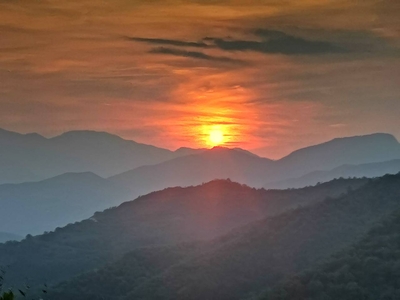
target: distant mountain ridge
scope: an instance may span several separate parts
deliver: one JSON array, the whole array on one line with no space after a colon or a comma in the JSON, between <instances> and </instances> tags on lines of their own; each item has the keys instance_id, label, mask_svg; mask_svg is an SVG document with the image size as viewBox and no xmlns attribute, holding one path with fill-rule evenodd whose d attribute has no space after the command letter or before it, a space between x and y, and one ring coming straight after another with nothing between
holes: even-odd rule
<instances>
[{"instance_id":1,"label":"distant mountain ridge","mask_svg":"<svg viewBox=\"0 0 400 300\"><path fill-rule=\"evenodd\" d=\"M341 138L337 138L321 144L300 149L279 160L282 170L289 172L294 176L300 176L313 171L329 170L347 164L351 164L355 165L387 161L396 159L400 159L400 144L393 135L381 133L367 135Z\"/></svg>"},{"instance_id":2,"label":"distant mountain ridge","mask_svg":"<svg viewBox=\"0 0 400 300\"><path fill-rule=\"evenodd\" d=\"M30 181L37 181L60 175L69 172L92 172L104 177L111 176L144 165L156 164L180 156L180 153L123 139L118 136L104 132L88 131L71 131L52 138L46 138L36 133L28 134L21 134L0 129L0 183L20 183Z\"/></svg>"},{"instance_id":3,"label":"distant mountain ridge","mask_svg":"<svg viewBox=\"0 0 400 300\"><path fill-rule=\"evenodd\" d=\"M76 173L72 172L42 181L9 185L0 185L0 204L2 208L0 212L0 228L10 232L24 235L28 233L37 234L89 217L94 213L136 198L141 195L175 186L188 186L197 185L216 179L230 179L253 187L282 188L303 187L339 177L349 177L379 176L389 173L396 173L400 171L398 161L375 163L369 162L395 156L399 144L392 136L376 134L364 137L355 137L358 151L363 147L367 147L366 153L358 155L357 161L366 162L358 166L343 166L343 164L354 159L353 140L349 138L334 140L319 146L313 146L309 155L306 148L294 153L285 159L275 161L257 156L243 149L218 147L211 149L178 149L179 156L157 164L142 166L107 178L103 178L91 172ZM95 148L108 149L104 137L109 135L102 133L91 133L102 143L85 143L86 132L70 132L55 138L60 148L76 157L84 158L82 153L92 153ZM332 171L320 171L306 175L314 159L320 161L317 171L332 165L339 168ZM26 140L21 135L5 132L15 140ZM89 155L94 157L85 166L98 164L99 156ZM115 140L126 146L126 141L112 135L107 141ZM49 141L37 135L28 135L30 140ZM74 141L72 145L81 140L79 148L74 150L74 146L69 146L70 140ZM44 156L40 153L42 159L53 160L50 156ZM22 163L20 171L26 172L26 166ZM0 172L7 173L7 168L0 168ZM374 143L375 140L378 146L367 146ZM78 167L82 168L85 164L80 162ZM134 152L129 150L126 158ZM301 174L299 179L294 174ZM334 150L326 151L327 147ZM71 166L75 165L72 158ZM11 145L17 145L14 140ZM332 157L325 155L331 153ZM12 222L15 218L18 222Z\"/></svg>"},{"instance_id":4,"label":"distant mountain ridge","mask_svg":"<svg viewBox=\"0 0 400 300\"><path fill-rule=\"evenodd\" d=\"M363 164L368 164L387 161L393 159L400 159L400 145L393 136L386 134L374 134L365 136L350 138L336 139L326 143L299 150L280 160L276 161L260 157L242 149L230 149L222 147L218 147L195 154L177 158L157 165L145 166L111 177L110 180L115 181L129 182L138 189L143 188L149 188L153 185L158 189L176 185L183 186L192 185L218 178L226 178L256 187L266 186L272 188L278 188L272 184L292 178L297 175L302 176L313 171L330 170L353 162ZM377 167L376 176L382 176L387 167L383 164ZM395 173L399 172L400 168L396 170L397 165L389 169ZM284 186L287 188L292 186ZM334 178L329 178L328 181Z\"/></svg>"},{"instance_id":5,"label":"distant mountain ridge","mask_svg":"<svg viewBox=\"0 0 400 300\"><path fill-rule=\"evenodd\" d=\"M131 199L131 191L122 186L113 183L91 172L83 173L68 173L38 182L34 182L19 184L8 184L0 185L0 228L3 230L25 236L27 234L39 234L45 231L53 230L57 227L65 225L91 217L94 212L103 210L118 205L123 202Z\"/></svg>"},{"instance_id":6,"label":"distant mountain ridge","mask_svg":"<svg viewBox=\"0 0 400 300\"><path fill-rule=\"evenodd\" d=\"M297 178L292 178L276 182L271 182L264 185L264 188L269 189L275 189L298 188L315 185L318 183L326 182L336 178L351 178L353 177L360 178L364 177L371 178L382 176L386 174L397 174L400 170L400 159L392 160L383 162L354 165L346 164L328 171L314 171L312 172Z\"/></svg>"},{"instance_id":7,"label":"distant mountain ridge","mask_svg":"<svg viewBox=\"0 0 400 300\"><path fill-rule=\"evenodd\" d=\"M156 165L180 157L207 153L210 149L200 149L182 148L172 151L123 139L117 136L105 132L87 131L71 131L52 138L46 138L36 133L26 134L21 134L0 129L0 183L20 183L30 181L38 181L70 172L92 172L103 177L108 177L120 174L144 166ZM390 134L377 133L369 135L334 139L325 143L297 150L285 157L265 166L264 162L268 159L262 158L248 151L239 148L229 149L263 159L264 169L261 173L257 167L254 172L266 177L263 184L300 176L315 171L330 170L345 164L363 164L387 161L400 158L400 143ZM261 182L253 186L263 186ZM207 181L215 178L208 177ZM238 166L243 162L236 162ZM225 171L221 165L221 171ZM247 174L252 170L246 170ZM246 183L251 184L250 179ZM220 172L225 174L230 172Z\"/></svg>"}]
</instances>

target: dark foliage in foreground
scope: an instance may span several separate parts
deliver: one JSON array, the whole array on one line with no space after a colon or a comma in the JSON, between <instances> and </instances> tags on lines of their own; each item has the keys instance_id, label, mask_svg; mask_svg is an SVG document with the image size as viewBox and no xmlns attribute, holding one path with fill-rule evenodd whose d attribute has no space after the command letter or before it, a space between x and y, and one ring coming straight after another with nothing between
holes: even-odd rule
<instances>
[{"instance_id":1,"label":"dark foliage in foreground","mask_svg":"<svg viewBox=\"0 0 400 300\"><path fill-rule=\"evenodd\" d=\"M351 247L337 254L317 268L293 277L277 287L267 292L260 300L331 300L337 299L346 300L395 300L400 299L400 212L398 212L371 230L363 240Z\"/></svg>"}]
</instances>

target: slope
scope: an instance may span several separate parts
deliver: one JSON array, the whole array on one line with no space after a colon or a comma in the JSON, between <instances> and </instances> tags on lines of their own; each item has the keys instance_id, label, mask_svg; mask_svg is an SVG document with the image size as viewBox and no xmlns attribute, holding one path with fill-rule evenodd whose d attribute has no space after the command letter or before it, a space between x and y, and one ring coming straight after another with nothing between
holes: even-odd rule
<instances>
[{"instance_id":1,"label":"slope","mask_svg":"<svg viewBox=\"0 0 400 300\"><path fill-rule=\"evenodd\" d=\"M261 158L243 150L216 147L198 154L181 157L153 166L145 166L111 177L111 181L127 186L131 186L134 190L139 191L144 193L172 186L187 186L200 184L215 179L229 179L256 187L261 186L265 181L265 177L271 174L274 162L265 158Z\"/></svg>"},{"instance_id":2,"label":"slope","mask_svg":"<svg viewBox=\"0 0 400 300\"><path fill-rule=\"evenodd\" d=\"M98 267L136 248L177 243L202 239L209 239L225 233L233 228L267 216L276 214L299 205L317 202L329 196L338 196L351 187L355 189L365 184L366 180L337 180L317 187L285 191L273 191L259 190L224 180L218 180L200 186L184 188L171 188L150 194L95 215L91 218L65 227L43 235L28 238L18 243L8 243L0 246L0 265L10 265L6 280L12 285L25 282L25 277L34 285L46 282L55 283L87 270Z\"/></svg>"},{"instance_id":3,"label":"slope","mask_svg":"<svg viewBox=\"0 0 400 300\"><path fill-rule=\"evenodd\" d=\"M120 282L130 282L130 292L115 293L113 299L144 299L148 300L185 299L243 299L258 293L267 287L272 286L289 274L300 271L312 266L320 260L349 245L362 236L381 219L400 208L400 174L372 180L365 186L334 199L330 199L253 223L236 230L221 238L216 239L203 245L201 251L192 257L180 259L174 265L148 276L145 281L135 281L126 270L130 268L132 257L118 262L122 276L118 277ZM106 267L95 272L88 273L84 278L91 277L90 284L86 285L74 280L73 285L63 284L57 291L57 298L61 300L73 296L73 286L86 293L96 296L96 287L97 277L110 278L114 275L112 267ZM156 260L163 260L162 256Z\"/></svg>"},{"instance_id":4,"label":"slope","mask_svg":"<svg viewBox=\"0 0 400 300\"><path fill-rule=\"evenodd\" d=\"M315 185L322 182L327 182L336 178L350 178L355 177L360 178L365 177L372 178L382 176L388 174L397 174L400 170L400 159L382 162L357 165L344 165L329 171L315 171L297 178L293 178L281 181L268 183L263 188L273 188L277 189L294 188L299 188L307 186Z\"/></svg>"},{"instance_id":5,"label":"slope","mask_svg":"<svg viewBox=\"0 0 400 300\"><path fill-rule=\"evenodd\" d=\"M150 191L172 186L185 186L197 184L215 179L227 178L256 187L266 186L272 188L282 187L287 188L299 183L288 180L287 185L285 180L298 177L317 170L328 170L348 164L365 164L386 161L396 158L400 160L400 145L392 135L384 134L376 134L372 135L338 139L319 145L301 149L277 161L262 158L241 149L231 149L219 147L178 158L152 166L144 166L109 178L114 182L119 182L143 194ZM359 167L354 173L361 177L369 175L374 166ZM387 169L393 170L393 167L381 165L382 171L375 174L380 176Z\"/></svg>"},{"instance_id":6,"label":"slope","mask_svg":"<svg viewBox=\"0 0 400 300\"><path fill-rule=\"evenodd\" d=\"M382 162L400 158L400 144L393 135L381 133L375 134L334 139L325 143L297 150L285 157L279 160L280 172L289 176L288 178L301 176L310 172L318 170L329 170L347 164L351 164L355 165L378 162Z\"/></svg>"},{"instance_id":7,"label":"slope","mask_svg":"<svg viewBox=\"0 0 400 300\"><path fill-rule=\"evenodd\" d=\"M5 231L25 236L27 234L39 234L45 231L53 230L57 227L65 225L88 218L96 211L101 211L112 206L118 205L122 202L128 200L130 195L129 191L123 187L108 181L92 173L87 172L85 173L70 173L61 175L44 181L19 184L10 184L0 185L0 201L1 205L0 216L0 228Z\"/></svg>"},{"instance_id":8,"label":"slope","mask_svg":"<svg viewBox=\"0 0 400 300\"><path fill-rule=\"evenodd\" d=\"M69 172L93 172L101 176L108 177L143 165L154 164L177 157L181 153L175 153L168 150L123 139L119 137L105 132L83 131L68 132L56 137L48 139L37 134L21 134L0 129L0 173L0 183L17 183L42 180Z\"/></svg>"},{"instance_id":9,"label":"slope","mask_svg":"<svg viewBox=\"0 0 400 300\"><path fill-rule=\"evenodd\" d=\"M313 269L292 277L277 287L269 291L263 296L258 299L262 300L304 300L337 299L348 300L361 299L365 300L384 299L400 299L399 275L400 271L400 212L396 212L371 230L361 241L338 253L319 266Z\"/></svg>"}]
</instances>

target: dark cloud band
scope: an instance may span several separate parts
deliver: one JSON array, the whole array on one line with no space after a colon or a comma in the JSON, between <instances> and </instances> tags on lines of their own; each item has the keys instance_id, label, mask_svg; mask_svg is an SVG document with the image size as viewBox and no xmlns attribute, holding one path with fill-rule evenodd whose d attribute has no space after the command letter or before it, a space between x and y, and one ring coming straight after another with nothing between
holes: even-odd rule
<instances>
[{"instance_id":1,"label":"dark cloud band","mask_svg":"<svg viewBox=\"0 0 400 300\"><path fill-rule=\"evenodd\" d=\"M220 62L232 63L239 64L244 64L244 62L240 60L233 59L228 57L213 56L200 52L192 51L188 51L182 50L163 47L159 47L151 50L150 49L150 53L157 54L163 54L177 56L182 57L193 58L211 61Z\"/></svg>"},{"instance_id":2,"label":"dark cloud band","mask_svg":"<svg viewBox=\"0 0 400 300\"><path fill-rule=\"evenodd\" d=\"M212 43L218 48L227 51L253 51L268 54L302 55L324 54L329 53L339 53L346 52L346 50L329 42L309 40L289 35L283 32L263 29L256 29L253 33L262 39L261 41L245 40L239 40L216 38L206 38L205 41Z\"/></svg>"},{"instance_id":3,"label":"dark cloud band","mask_svg":"<svg viewBox=\"0 0 400 300\"><path fill-rule=\"evenodd\" d=\"M169 39L151 38L128 37L127 37L125 37L127 40L145 43L151 44L166 45L182 47L189 47L202 48L206 48L210 46L203 42L192 42L176 40Z\"/></svg>"}]
</instances>

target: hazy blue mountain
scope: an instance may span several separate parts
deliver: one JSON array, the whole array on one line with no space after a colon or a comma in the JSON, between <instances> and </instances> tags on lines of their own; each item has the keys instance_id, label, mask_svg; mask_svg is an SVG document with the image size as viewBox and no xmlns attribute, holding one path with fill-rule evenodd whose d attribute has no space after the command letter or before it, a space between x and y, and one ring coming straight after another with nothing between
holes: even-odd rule
<instances>
[{"instance_id":1,"label":"hazy blue mountain","mask_svg":"<svg viewBox=\"0 0 400 300\"><path fill-rule=\"evenodd\" d=\"M0 185L0 228L7 231L23 235L30 234L39 234L69 223L82 220L89 217L94 213L136 198L141 195L173 186L186 186L197 185L218 178L229 178L246 183L257 182L261 185L263 182L265 166L272 161L255 156L243 150L234 150L222 148L216 148L211 150L204 150L195 155L189 155L165 162L157 165L140 167L129 172L106 179L89 172L83 173L68 173L38 182L31 182L16 184L6 184Z\"/></svg>"},{"instance_id":2,"label":"hazy blue mountain","mask_svg":"<svg viewBox=\"0 0 400 300\"><path fill-rule=\"evenodd\" d=\"M82 220L92 216L95 211L101 211L112 206L118 205L122 202L128 200L131 193L123 187L115 184L92 173L69 173L46 180L38 182L15 184L8 184L0 185L0 226L1 230L18 234L25 236L27 234L39 234L73 222Z\"/></svg>"},{"instance_id":3,"label":"hazy blue mountain","mask_svg":"<svg viewBox=\"0 0 400 300\"><path fill-rule=\"evenodd\" d=\"M278 161L279 167L279 177L283 179L291 178L301 176L313 171L318 171L329 170L347 164L351 164L355 165L378 162L382 162L400 158L400 145L394 136L388 134L379 133L368 135L342 138L338 138L322 144L301 149L294 152Z\"/></svg>"},{"instance_id":4,"label":"hazy blue mountain","mask_svg":"<svg viewBox=\"0 0 400 300\"><path fill-rule=\"evenodd\" d=\"M400 158L400 145L393 136L385 134L375 134L373 135L333 140L327 143L299 150L280 160L275 161L257 156L250 152L240 149L231 149L220 147L216 147L210 150L203 150L192 155L183 156L157 165L141 167L109 178L113 181L131 185L135 190L145 193L170 186L185 186L199 184L217 178L227 178L256 187L261 187L268 183L277 183L266 186L273 188L284 188L293 187L289 184L279 182L307 174L313 171L330 170L348 163L361 164L366 164L378 161L387 161L393 158ZM348 167L353 169L354 176L379 176L388 173L396 173L400 171L389 163L377 166L371 165L360 167ZM339 169L331 173L347 175L346 171ZM328 180L336 177L327 176ZM296 187L297 182L293 182Z\"/></svg>"},{"instance_id":5,"label":"hazy blue mountain","mask_svg":"<svg viewBox=\"0 0 400 300\"><path fill-rule=\"evenodd\" d=\"M100 176L107 177L144 165L156 164L180 156L180 152L175 152L123 139L115 135L103 132L85 131L73 131L48 139L37 134L21 134L0 129L0 183L17 183L42 180L69 172L93 172Z\"/></svg>"},{"instance_id":6,"label":"hazy blue mountain","mask_svg":"<svg viewBox=\"0 0 400 300\"><path fill-rule=\"evenodd\" d=\"M23 237L21 236L10 233L4 232L0 232L0 243L3 243L9 241L19 241L23 239Z\"/></svg>"},{"instance_id":7,"label":"hazy blue mountain","mask_svg":"<svg viewBox=\"0 0 400 300\"><path fill-rule=\"evenodd\" d=\"M221 154L217 158L206 149L199 149L181 148L175 151L171 151L130 141L105 132L83 131L72 131L49 139L37 134L20 134L0 129L0 183L17 183L42 180L70 172L92 172L103 177L108 177L130 171L134 172L141 171L151 173L151 168L137 169L142 166L157 165L161 163L182 157L182 160L175 160L167 165L154 167L155 173L162 169L171 175L175 173L182 174L181 168L183 164L188 163L200 169L192 169L189 177L194 178L193 184L218 178L230 177L253 186L261 187L267 182L274 182L301 176L314 171L330 170L345 164L361 164L386 161L393 159L400 159L400 145L392 135L386 134L376 134L365 136L336 139L323 144L301 149L277 161L273 161L259 157L250 152L239 148L229 149L235 152L224 151L226 158ZM181 181L177 177L172 185L184 185L192 180ZM183 156L199 155L186 161ZM143 192L149 192L158 188L146 188ZM236 153L235 157L228 153ZM264 176L263 180L257 176ZM238 152L244 155L239 157ZM220 158L221 162L215 161ZM252 161L249 156L253 157Z\"/></svg>"},{"instance_id":8,"label":"hazy blue mountain","mask_svg":"<svg viewBox=\"0 0 400 300\"><path fill-rule=\"evenodd\" d=\"M133 189L142 193L147 193L153 190L157 190L172 186L184 186L197 185L215 179L229 179L253 186L262 186L265 182L265 178L271 173L274 163L273 161L268 159L259 157L249 152L242 150L219 147L214 148L194 155L189 155L177 158L166 162L151 166L145 166L108 178L113 182L133 187Z\"/></svg>"},{"instance_id":9,"label":"hazy blue mountain","mask_svg":"<svg viewBox=\"0 0 400 300\"><path fill-rule=\"evenodd\" d=\"M59 228L53 232L33 237L29 236L21 242L0 245L0 265L11 265L7 271L6 281L13 285L26 283L26 277L33 285L39 285L45 282L56 282L99 266L119 257L132 250L142 247L172 244L203 239L209 239L225 233L234 228L264 217L274 215L295 207L320 201L329 196L334 197L340 195L350 188L355 189L366 184L368 180L337 180L314 187L297 190L273 191L259 190L224 180L218 180L194 187L182 188L178 187L152 193L103 212L83 221Z\"/></svg>"},{"instance_id":10,"label":"hazy blue mountain","mask_svg":"<svg viewBox=\"0 0 400 300\"><path fill-rule=\"evenodd\" d=\"M315 171L297 178L293 178L276 182L267 183L264 187L268 189L275 188L275 189L298 188L315 185L318 183L326 182L336 178L345 178L358 177L356 178L366 177L370 178L382 176L386 174L397 174L400 170L400 160L392 160L390 161L357 165L344 165L329 171Z\"/></svg>"},{"instance_id":11,"label":"hazy blue mountain","mask_svg":"<svg viewBox=\"0 0 400 300\"><path fill-rule=\"evenodd\" d=\"M400 209L400 174L371 180L365 185L336 198L332 198L254 222L233 230L226 235L198 245L189 245L184 252L181 247L165 249L153 249L132 252L115 262L80 276L57 287L52 297L61 300L72 299L81 300L89 298L95 300L112 298L118 300L144 299L149 300L200 300L207 299L230 300L248 299L275 285L287 276L312 267L322 260L352 244L362 238L368 231ZM377 256L386 258L385 239L380 241ZM398 259L398 251L393 253L392 260ZM367 267L373 267L373 263L369 262ZM331 299L342 299L340 296ZM313 187L309 191L319 188Z\"/></svg>"},{"instance_id":12,"label":"hazy blue mountain","mask_svg":"<svg viewBox=\"0 0 400 300\"><path fill-rule=\"evenodd\" d=\"M295 153L290 157L294 166L299 166L299 170L294 172L287 170L287 160L274 161L259 157L245 150L216 147L210 150L200 149L181 149L176 151L182 156L154 165L144 166L104 179L93 175L71 174L35 183L24 183L17 185L0 185L0 203L2 207L0 214L0 225L5 224L4 230L24 235L28 233L36 234L53 229L88 217L96 211L111 207L153 191L173 186L187 186L196 185L215 179L229 179L255 187L284 188L308 185L338 177L356 176L357 177L381 175L398 171L397 167L398 161L386 163L355 166L344 166L328 173L320 172L308 175L303 178L285 181L288 178L293 178L292 174L300 172L299 158L294 160ZM56 138L61 148L69 149L67 153L74 153L73 147L69 147L69 140L77 141L79 136L82 140L87 136L87 132L72 132ZM339 148L344 157L350 157L353 152L351 147L355 143L350 139L336 140L326 144L333 148ZM373 140L378 143L381 139L392 141L385 144L398 145L397 141L389 135L378 135L363 137L355 137L356 141L362 140L364 145ZM324 160L324 165L332 164L335 160L338 164L346 159L337 160L337 153L332 158L328 157ZM37 135L28 135L28 138L36 141L40 144L49 140ZM13 138L25 140L26 137L9 133ZM123 143L128 142L111 135L108 139L115 139ZM376 155L363 155L371 160L376 159ZM85 157L82 153L75 152L74 157ZM316 149L320 146L311 147L317 160ZM102 136L102 133L88 133L94 136ZM8 222L14 218L18 218L18 223ZM90 145L87 149L93 149L94 145ZM275 182L266 186L265 182ZM98 157L91 164L96 165L95 161ZM85 145L84 140L80 145ZM80 177L85 177L84 182ZM326 145L321 147L325 149Z\"/></svg>"}]
</instances>

